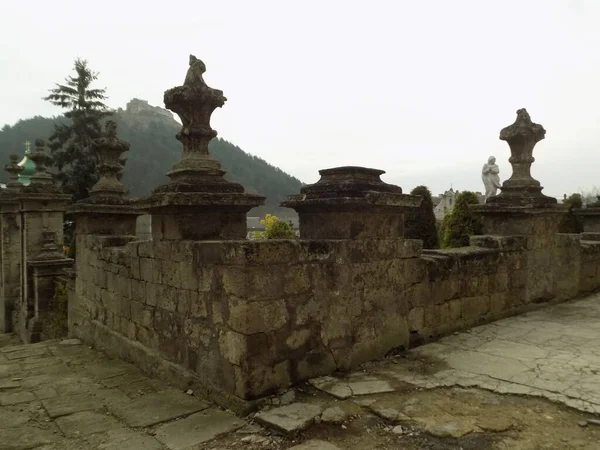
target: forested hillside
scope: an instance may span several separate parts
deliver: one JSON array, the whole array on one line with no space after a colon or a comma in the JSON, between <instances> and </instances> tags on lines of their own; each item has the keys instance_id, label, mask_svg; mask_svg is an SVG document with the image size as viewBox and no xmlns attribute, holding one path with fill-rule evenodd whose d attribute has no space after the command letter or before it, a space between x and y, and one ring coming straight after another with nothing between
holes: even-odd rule
<instances>
[{"instance_id":1,"label":"forested hillside","mask_svg":"<svg viewBox=\"0 0 600 450\"><path fill-rule=\"evenodd\" d=\"M149 106L144 107L145 102L133 100L125 110L119 109L112 118L118 123L118 136L131 144L130 151L124 155L127 159L123 181L130 190L130 197L139 197L149 194L153 188L168 181L166 174L176 160L180 157L182 146L174 137L180 127L171 116L165 116L166 110ZM210 153L220 161L226 173L225 178L242 184L247 192L257 193L267 197L265 206L251 211L252 215L276 214L283 217L295 215L294 211L279 207L279 203L286 199L287 195L299 193L301 182L260 158L248 154L230 142L217 138L210 142ZM38 117L19 121L13 126L4 126L0 131L0 166L8 163L10 153L17 153L20 157L24 151L24 142L28 140L32 142L37 138L47 139L52 134L54 121L58 119ZM0 180L5 183L8 175L2 170Z\"/></svg>"}]
</instances>

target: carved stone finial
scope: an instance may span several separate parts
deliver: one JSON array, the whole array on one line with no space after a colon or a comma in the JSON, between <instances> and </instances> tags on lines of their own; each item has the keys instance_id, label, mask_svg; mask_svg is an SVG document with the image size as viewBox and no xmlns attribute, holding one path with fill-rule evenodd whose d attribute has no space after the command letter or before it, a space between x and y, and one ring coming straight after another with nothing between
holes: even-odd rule
<instances>
[{"instance_id":1,"label":"carved stone finial","mask_svg":"<svg viewBox=\"0 0 600 450\"><path fill-rule=\"evenodd\" d=\"M531 176L531 165L535 160L532 153L536 143L545 138L546 131L542 125L533 123L526 109L519 109L514 123L502 129L499 138L507 142L511 151L510 163L512 167L512 176L502 184L500 195L488 198L487 203L510 206L535 206L539 207L557 203L557 199L543 195L540 183Z\"/></svg>"},{"instance_id":2,"label":"carved stone finial","mask_svg":"<svg viewBox=\"0 0 600 450\"><path fill-rule=\"evenodd\" d=\"M223 184L222 177L224 173L219 163L209 155L208 146L210 140L217 136L217 132L211 128L210 123L211 116L215 109L224 105L226 98L221 90L211 88L204 82L203 75L206 71L205 63L190 54L189 67L183 85L167 90L164 95L165 106L179 116L183 125L181 130L176 137L183 143L183 152L182 159L173 165L173 170L167 174L171 180L171 185L161 187L155 192L166 191L204 191L200 186Z\"/></svg>"},{"instance_id":3,"label":"carved stone finial","mask_svg":"<svg viewBox=\"0 0 600 450\"><path fill-rule=\"evenodd\" d=\"M96 154L98 163L99 180L92 188L90 192L90 200L94 202L112 204L120 204L124 203L127 192L127 188L118 180L118 176L123 168L120 161L121 154L129 150L130 145L126 141L122 140L117 137L117 126L114 121L108 120L105 125L105 133L99 138L93 140L91 150Z\"/></svg>"},{"instance_id":4,"label":"carved stone finial","mask_svg":"<svg viewBox=\"0 0 600 450\"><path fill-rule=\"evenodd\" d=\"M18 175L25 169L18 165L18 161L19 157L15 154L10 154L10 163L5 166L5 171L9 173L9 180L6 186L10 190L19 190L24 186L18 180Z\"/></svg>"},{"instance_id":5,"label":"carved stone finial","mask_svg":"<svg viewBox=\"0 0 600 450\"><path fill-rule=\"evenodd\" d=\"M47 172L47 166L52 160L51 156L46 151L46 143L41 139L35 139L35 151L28 157L36 164L36 171L35 175L31 176L31 184L27 187L36 190L42 190L50 192L58 192L58 189L55 184L52 175Z\"/></svg>"}]
</instances>

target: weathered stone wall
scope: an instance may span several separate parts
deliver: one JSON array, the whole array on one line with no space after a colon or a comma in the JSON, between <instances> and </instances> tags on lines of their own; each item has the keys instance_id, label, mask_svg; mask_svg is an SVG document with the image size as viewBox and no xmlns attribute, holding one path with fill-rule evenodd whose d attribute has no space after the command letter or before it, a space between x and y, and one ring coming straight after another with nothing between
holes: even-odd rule
<instances>
[{"instance_id":1,"label":"weathered stone wall","mask_svg":"<svg viewBox=\"0 0 600 450\"><path fill-rule=\"evenodd\" d=\"M70 332L119 357L133 361L145 369L187 383L198 382L215 397L255 398L308 378L354 367L362 363L454 331L537 307L540 303L564 300L599 287L600 244L580 244L577 235L558 235L543 255L526 236L484 236L474 239L474 247L421 252L421 241L397 239L389 240L204 241L134 241L130 238L79 235L77 245L77 292L70 308ZM541 280L534 277L543 258L549 258L553 265L543 264L544 270L553 272Z\"/></svg>"}]
</instances>

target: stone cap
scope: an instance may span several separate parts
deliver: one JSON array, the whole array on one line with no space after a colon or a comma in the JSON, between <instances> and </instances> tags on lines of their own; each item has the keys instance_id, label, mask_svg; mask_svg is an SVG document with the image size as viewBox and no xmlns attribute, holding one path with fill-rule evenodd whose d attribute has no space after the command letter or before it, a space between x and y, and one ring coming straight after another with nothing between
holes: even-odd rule
<instances>
[{"instance_id":1,"label":"stone cap","mask_svg":"<svg viewBox=\"0 0 600 450\"><path fill-rule=\"evenodd\" d=\"M359 210L366 207L390 208L409 207L418 207L422 201L421 197L403 194L401 187L383 182L380 177L385 171L376 169L352 166L344 166L335 168L320 170L321 179L317 183L302 187L300 195L289 196L288 200L281 203L281 206L292 208L298 211L315 210L347 211L354 210Z\"/></svg>"},{"instance_id":2,"label":"stone cap","mask_svg":"<svg viewBox=\"0 0 600 450\"><path fill-rule=\"evenodd\" d=\"M498 214L513 215L541 215L545 214L549 215L558 214L564 214L568 211L568 207L566 205L558 204L546 204L539 206L537 205L527 204L523 206L508 205L495 203L491 204L486 202L486 204L474 205L468 205L473 212L486 215Z\"/></svg>"},{"instance_id":3,"label":"stone cap","mask_svg":"<svg viewBox=\"0 0 600 450\"><path fill-rule=\"evenodd\" d=\"M202 209L235 210L250 209L263 204L266 198L256 194L240 193L187 192L162 192L146 197L141 198L135 202L136 209L151 211L154 209L162 209L172 207L176 208L195 209Z\"/></svg>"},{"instance_id":4,"label":"stone cap","mask_svg":"<svg viewBox=\"0 0 600 450\"><path fill-rule=\"evenodd\" d=\"M582 216L600 216L600 206L589 206L586 208L574 208L573 211L574 214Z\"/></svg>"}]
</instances>

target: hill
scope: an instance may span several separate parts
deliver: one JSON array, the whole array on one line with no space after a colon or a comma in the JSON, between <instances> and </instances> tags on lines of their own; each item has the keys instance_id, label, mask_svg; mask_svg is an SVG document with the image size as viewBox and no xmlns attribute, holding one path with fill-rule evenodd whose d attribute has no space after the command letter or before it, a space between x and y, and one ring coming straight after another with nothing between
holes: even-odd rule
<instances>
[{"instance_id":1,"label":"hill","mask_svg":"<svg viewBox=\"0 0 600 450\"><path fill-rule=\"evenodd\" d=\"M130 143L130 151L124 155L127 159L122 182L129 188L131 197L140 197L149 194L153 188L169 181L166 174L180 157L182 146L174 137L182 126L175 121L171 112L162 108L152 106L142 100L134 99L127 104L125 109L118 109L112 119L118 124L118 136ZM299 193L301 182L278 168L268 164L265 160L249 154L230 142L218 138L212 140L209 146L212 156L220 161L226 173L225 178L242 184L247 192L257 193L266 197L265 206L254 209L249 214L257 216L269 213L284 217L294 217L295 211L280 207L279 203L287 198L287 195ZM61 118L46 118L37 116L30 119L21 120L12 126L6 125L0 130L0 167L9 162L10 153L24 154L24 141L33 141L37 138L47 139L53 132L54 121ZM6 182L7 174L1 170L0 181Z\"/></svg>"}]
</instances>

